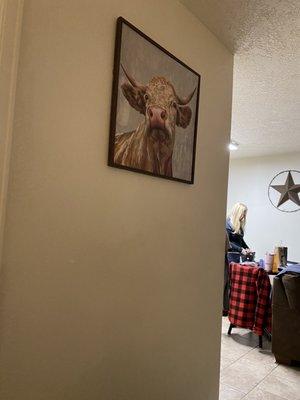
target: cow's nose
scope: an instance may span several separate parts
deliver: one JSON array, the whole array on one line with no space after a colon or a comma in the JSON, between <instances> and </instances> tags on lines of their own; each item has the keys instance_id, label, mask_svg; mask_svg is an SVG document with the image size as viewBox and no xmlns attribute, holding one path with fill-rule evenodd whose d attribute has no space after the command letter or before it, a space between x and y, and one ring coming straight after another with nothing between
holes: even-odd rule
<instances>
[{"instance_id":1,"label":"cow's nose","mask_svg":"<svg viewBox=\"0 0 300 400\"><path fill-rule=\"evenodd\" d=\"M148 108L148 114L150 119L150 123L153 128L163 128L164 126L164 122L166 118L166 111L160 107L156 106L154 106Z\"/></svg>"}]
</instances>

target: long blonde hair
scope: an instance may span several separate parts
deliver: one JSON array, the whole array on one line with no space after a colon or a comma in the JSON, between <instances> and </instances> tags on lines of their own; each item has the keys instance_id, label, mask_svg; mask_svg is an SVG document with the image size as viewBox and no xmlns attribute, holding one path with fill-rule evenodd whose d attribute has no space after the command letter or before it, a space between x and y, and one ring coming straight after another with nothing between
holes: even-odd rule
<instances>
[{"instance_id":1,"label":"long blonde hair","mask_svg":"<svg viewBox=\"0 0 300 400\"><path fill-rule=\"evenodd\" d=\"M229 215L229 218L235 233L240 233L245 230L244 229L246 224L247 207L245 204L241 203L236 203L233 207ZM244 214L244 218L242 220L241 218Z\"/></svg>"}]
</instances>

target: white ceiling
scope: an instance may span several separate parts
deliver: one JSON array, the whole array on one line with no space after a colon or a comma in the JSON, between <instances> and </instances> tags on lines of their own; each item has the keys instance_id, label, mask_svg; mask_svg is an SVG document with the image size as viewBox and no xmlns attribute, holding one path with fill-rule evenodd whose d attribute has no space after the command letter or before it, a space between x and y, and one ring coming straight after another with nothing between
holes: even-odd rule
<instances>
[{"instance_id":1,"label":"white ceiling","mask_svg":"<svg viewBox=\"0 0 300 400\"><path fill-rule=\"evenodd\" d=\"M300 151L300 4L300 0L180 0L183 4L201 20L226 46L234 55L234 73L233 96L232 126L231 137L240 144L239 150L233 153L234 157L243 157L276 154Z\"/></svg>"}]
</instances>

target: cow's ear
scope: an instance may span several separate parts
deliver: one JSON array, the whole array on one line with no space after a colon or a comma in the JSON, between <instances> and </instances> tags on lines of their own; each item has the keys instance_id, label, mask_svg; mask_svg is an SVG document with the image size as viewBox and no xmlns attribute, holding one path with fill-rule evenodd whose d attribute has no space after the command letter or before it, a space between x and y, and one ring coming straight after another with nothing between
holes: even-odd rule
<instances>
[{"instance_id":1,"label":"cow's ear","mask_svg":"<svg viewBox=\"0 0 300 400\"><path fill-rule=\"evenodd\" d=\"M191 120L192 112L191 108L188 106L178 106L177 108L177 112L176 125L183 128L186 128L189 124Z\"/></svg>"},{"instance_id":2,"label":"cow's ear","mask_svg":"<svg viewBox=\"0 0 300 400\"><path fill-rule=\"evenodd\" d=\"M125 97L128 101L131 106L138 111L143 114L145 114L145 106L144 91L139 88L134 87L129 83L123 83L121 86L122 91Z\"/></svg>"}]
</instances>

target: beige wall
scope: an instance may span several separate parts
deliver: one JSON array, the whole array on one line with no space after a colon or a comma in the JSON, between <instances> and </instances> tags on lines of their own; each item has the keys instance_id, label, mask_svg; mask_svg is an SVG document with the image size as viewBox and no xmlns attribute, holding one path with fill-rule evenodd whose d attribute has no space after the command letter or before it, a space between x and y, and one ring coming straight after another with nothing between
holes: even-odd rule
<instances>
[{"instance_id":1,"label":"beige wall","mask_svg":"<svg viewBox=\"0 0 300 400\"><path fill-rule=\"evenodd\" d=\"M223 229L225 210L228 158L225 144L229 137L232 78L232 57L209 31L181 5L173 0L158 1L82 0L25 0L11 168L1 283L1 400L217 400L220 334L221 294L223 270ZM118 15L124 16L202 75L195 185L191 186L106 167L107 156L115 23Z\"/></svg>"},{"instance_id":2,"label":"beige wall","mask_svg":"<svg viewBox=\"0 0 300 400\"><path fill-rule=\"evenodd\" d=\"M23 0L16 0L12 1L6 0L1 0L0 3L0 260L1 260L6 207L8 182L9 178L9 172L14 114L15 96L16 91L17 71L21 31L23 4Z\"/></svg>"}]
</instances>

